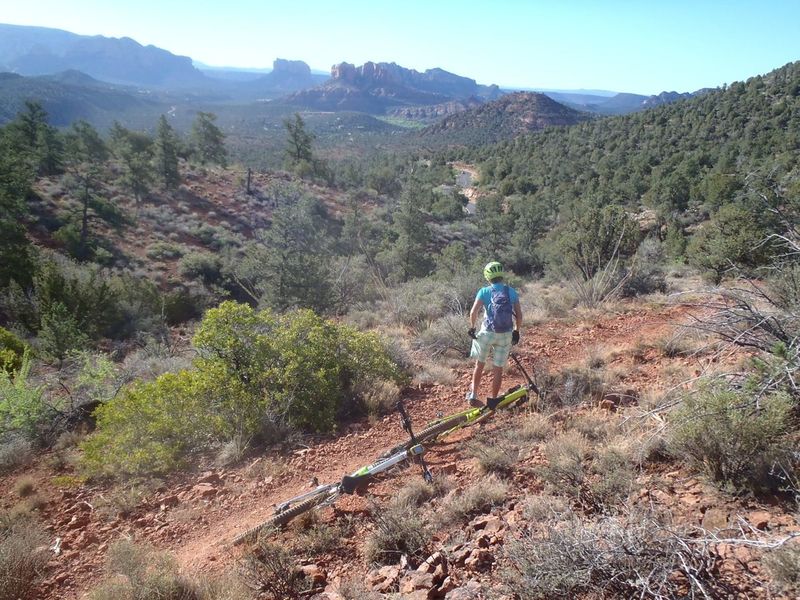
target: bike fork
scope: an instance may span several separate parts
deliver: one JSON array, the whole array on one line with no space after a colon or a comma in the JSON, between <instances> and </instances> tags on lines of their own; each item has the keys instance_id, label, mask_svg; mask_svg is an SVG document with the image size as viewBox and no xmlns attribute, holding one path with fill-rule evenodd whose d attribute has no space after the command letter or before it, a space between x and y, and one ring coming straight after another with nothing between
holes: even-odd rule
<instances>
[{"instance_id":1,"label":"bike fork","mask_svg":"<svg viewBox=\"0 0 800 600\"><path fill-rule=\"evenodd\" d=\"M403 427L408 434L414 447L419 445L413 432L411 420L401 400L398 400L397 407L401 416ZM428 483L432 483L433 479L432 475L429 470L422 454L417 455L417 456L423 471L423 478Z\"/></svg>"}]
</instances>

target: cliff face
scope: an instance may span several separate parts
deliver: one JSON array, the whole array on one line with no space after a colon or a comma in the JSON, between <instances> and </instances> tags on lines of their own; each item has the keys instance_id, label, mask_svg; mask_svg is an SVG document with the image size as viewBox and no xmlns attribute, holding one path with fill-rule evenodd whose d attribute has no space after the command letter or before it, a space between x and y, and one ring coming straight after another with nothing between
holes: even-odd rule
<instances>
[{"instance_id":1,"label":"cliff face","mask_svg":"<svg viewBox=\"0 0 800 600\"><path fill-rule=\"evenodd\" d=\"M501 93L498 87L479 85L472 79L456 75L437 68L420 72L402 67L394 63L380 63L368 62L358 67L350 63L343 62L333 66L331 70L331 79L322 86L295 94L288 99L292 103L323 110L358 110L381 114L398 107L413 106L443 105L456 101L464 101L471 98L481 102L499 97Z\"/></svg>"},{"instance_id":2,"label":"cliff face","mask_svg":"<svg viewBox=\"0 0 800 600\"><path fill-rule=\"evenodd\" d=\"M70 70L81 71L97 79L108 82L150 86L195 85L205 83L205 77L194 67L190 58L176 55L151 45L144 46L129 38L111 38L100 36L83 36L55 29L6 25L0 25L0 36L6 39L0 45L0 65L23 75L45 75Z\"/></svg>"}]
</instances>

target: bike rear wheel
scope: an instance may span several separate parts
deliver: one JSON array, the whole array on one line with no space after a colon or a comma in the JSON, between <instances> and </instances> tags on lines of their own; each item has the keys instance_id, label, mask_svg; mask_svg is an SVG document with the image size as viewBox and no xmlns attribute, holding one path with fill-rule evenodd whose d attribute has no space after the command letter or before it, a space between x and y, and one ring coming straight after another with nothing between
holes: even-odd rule
<instances>
[{"instance_id":1,"label":"bike rear wheel","mask_svg":"<svg viewBox=\"0 0 800 600\"><path fill-rule=\"evenodd\" d=\"M387 458L405 450L408 450L418 444L424 445L426 442L433 441L442 434L452 429L468 423L470 418L464 414L458 414L433 423L415 435L415 442L410 440L391 449L380 455L379 459Z\"/></svg>"},{"instance_id":2,"label":"bike rear wheel","mask_svg":"<svg viewBox=\"0 0 800 600\"><path fill-rule=\"evenodd\" d=\"M233 539L233 545L239 545L246 542L254 542L258 537L259 533L268 529L281 527L296 517L314 508L327 499L330 495L326 493L321 493L281 512L274 515L269 519L259 525L248 530Z\"/></svg>"}]
</instances>

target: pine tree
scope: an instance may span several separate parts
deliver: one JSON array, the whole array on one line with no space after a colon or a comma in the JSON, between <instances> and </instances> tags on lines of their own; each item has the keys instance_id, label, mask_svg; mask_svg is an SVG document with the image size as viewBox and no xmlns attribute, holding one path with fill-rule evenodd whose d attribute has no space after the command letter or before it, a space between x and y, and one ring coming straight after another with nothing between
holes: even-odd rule
<instances>
[{"instance_id":1,"label":"pine tree","mask_svg":"<svg viewBox=\"0 0 800 600\"><path fill-rule=\"evenodd\" d=\"M178 146L179 142L177 136L163 114L158 123L153 148L153 163L157 180L161 183L164 188L170 190L177 188L180 183L180 176L178 166Z\"/></svg>"},{"instance_id":2,"label":"pine tree","mask_svg":"<svg viewBox=\"0 0 800 600\"><path fill-rule=\"evenodd\" d=\"M133 196L138 207L142 198L148 193L154 180L153 155L153 140L145 134L131 131L115 122L110 132L111 146L115 156L122 162L123 172L120 182Z\"/></svg>"},{"instance_id":3,"label":"pine tree","mask_svg":"<svg viewBox=\"0 0 800 600\"><path fill-rule=\"evenodd\" d=\"M215 114L207 112L198 112L197 116L192 126L191 135L191 139L194 153L202 164L217 164L224 167L227 162L227 153L224 144L224 135L214 122L217 118Z\"/></svg>"}]
</instances>

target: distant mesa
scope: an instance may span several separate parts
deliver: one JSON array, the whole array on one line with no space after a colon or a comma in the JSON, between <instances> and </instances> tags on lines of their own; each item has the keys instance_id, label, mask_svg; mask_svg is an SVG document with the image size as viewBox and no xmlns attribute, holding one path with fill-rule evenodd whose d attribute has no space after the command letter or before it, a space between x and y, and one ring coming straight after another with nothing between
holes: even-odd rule
<instances>
[{"instance_id":1,"label":"distant mesa","mask_svg":"<svg viewBox=\"0 0 800 600\"><path fill-rule=\"evenodd\" d=\"M474 98L481 102L499 97L502 93L497 85L479 85L472 79L453 74L439 68L429 69L422 73L400 66L395 63L368 62L358 67L350 63L342 62L331 67L331 78L325 83L312 89L301 91L285 99L290 103L321 110L353 110L381 114L401 106L445 105L449 102Z\"/></svg>"},{"instance_id":2,"label":"distant mesa","mask_svg":"<svg viewBox=\"0 0 800 600\"><path fill-rule=\"evenodd\" d=\"M300 60L290 60L279 58L274 60L272 71L247 83L246 88L257 96L268 97L275 97L313 87L327 79L326 77L313 74L308 64Z\"/></svg>"},{"instance_id":3,"label":"distant mesa","mask_svg":"<svg viewBox=\"0 0 800 600\"><path fill-rule=\"evenodd\" d=\"M311 77L311 71L309 65L303 61L299 60L290 60L278 58L273 61L273 69L272 74L277 73L302 77Z\"/></svg>"}]
</instances>

